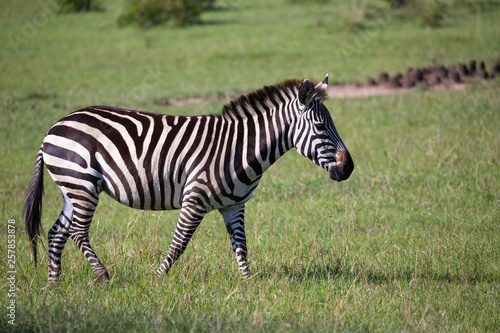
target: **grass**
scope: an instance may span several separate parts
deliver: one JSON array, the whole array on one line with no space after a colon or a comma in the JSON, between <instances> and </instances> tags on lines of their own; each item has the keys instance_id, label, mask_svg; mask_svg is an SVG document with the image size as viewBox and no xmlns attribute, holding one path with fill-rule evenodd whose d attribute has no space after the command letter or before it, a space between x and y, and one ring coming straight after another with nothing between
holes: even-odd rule
<instances>
[{"instance_id":1,"label":"grass","mask_svg":"<svg viewBox=\"0 0 500 333\"><path fill-rule=\"evenodd\" d=\"M46 233L40 246L41 266L33 267L21 217L23 199L37 150L45 133L54 122L76 108L94 104L108 104L174 114L196 114L219 113L224 98L290 77L321 78L328 71L332 80L357 82L384 70L391 72L434 62L450 64L476 57L490 64L498 55L498 8L471 13L457 9L451 12L440 29L422 28L394 17L365 34L343 26L342 16L351 13L353 5L340 1L309 5L243 0L232 3L221 1L221 10L203 15L205 24L184 29L118 29L115 22L121 7L105 2L105 12L80 15L49 16L45 22L39 18L41 2L7 2L0 5L0 69L0 181L1 243L7 255L7 220L16 220L16 326L8 325L6 312L2 313L0 327L6 331L409 331L498 332L500 325L499 221L500 137L500 80L449 93L417 92L409 94L326 101L339 131L354 159L356 168L348 182L332 183L326 173L293 151L285 155L266 174L246 209L249 262L254 274L248 281L241 281L222 218L215 212L206 216L185 253L162 282L151 278L166 254L179 212L144 212L124 207L102 194L90 234L93 247L111 274L111 282L103 286L94 281L90 266L70 240L64 251L62 280L57 287L47 285ZM47 232L63 206L57 187L46 173L43 220ZM196 97L217 94L221 99L177 107L154 104L158 98ZM39 22L18 49L10 48L10 32L22 36L27 23ZM4 278L4 308L8 302L8 284ZM1 256L0 267L7 273L7 256ZM354 44L347 55L340 47Z\"/></svg>"}]
</instances>

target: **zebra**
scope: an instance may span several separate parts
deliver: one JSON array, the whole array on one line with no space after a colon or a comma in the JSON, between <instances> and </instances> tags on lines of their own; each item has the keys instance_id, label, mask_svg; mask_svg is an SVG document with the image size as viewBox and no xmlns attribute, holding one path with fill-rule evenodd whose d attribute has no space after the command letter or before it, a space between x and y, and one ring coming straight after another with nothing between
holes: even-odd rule
<instances>
[{"instance_id":1,"label":"zebra","mask_svg":"<svg viewBox=\"0 0 500 333\"><path fill-rule=\"evenodd\" d=\"M59 282L61 267L61 255L67 240L70 236L90 263L97 280L109 281L109 274L90 245L88 231L98 202L99 194L103 191L122 204L144 210L180 210L180 214L167 256L154 275L160 279L181 255L205 215L212 210L218 210L222 215L242 278L248 277L251 273L247 263L247 250L244 221L245 205L258 185L264 172L282 155L293 148L328 172L331 179L339 182L348 179L354 168L351 156L339 135L328 110L323 103L327 98L328 74L323 81L316 84L309 80L290 79L240 96L227 103L219 115L192 116L176 116L151 113L105 106L91 106L73 112L61 119L49 129L38 152L23 211L25 225L33 255L35 268L37 264L37 240L41 226L41 219L44 164L60 190L64 201L62 211L48 234L48 282Z\"/></svg>"}]
</instances>

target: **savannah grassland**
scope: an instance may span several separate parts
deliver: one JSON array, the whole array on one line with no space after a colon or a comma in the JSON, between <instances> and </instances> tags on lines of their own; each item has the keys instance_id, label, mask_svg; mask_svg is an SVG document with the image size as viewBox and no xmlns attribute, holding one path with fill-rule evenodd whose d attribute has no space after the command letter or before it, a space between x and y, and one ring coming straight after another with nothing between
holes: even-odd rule
<instances>
[{"instance_id":1,"label":"savannah grassland","mask_svg":"<svg viewBox=\"0 0 500 333\"><path fill-rule=\"evenodd\" d=\"M0 3L0 178L2 302L0 331L96 331L202 331L493 332L500 331L500 80L475 84L462 91L437 93L421 87L411 93L355 99L336 99L325 102L356 165L350 180L342 183L331 182L325 172L292 150L265 174L245 213L250 266L254 274L249 280L241 280L223 222L217 211L209 214L198 229L184 255L161 282L151 276L166 255L179 212L145 212L121 206L103 193L90 231L91 243L110 273L111 281L103 286L95 281L90 266L71 240L66 244L60 285L47 285L47 232L59 214L63 204L57 188L46 172L39 267L33 265L21 216L24 195L39 145L49 127L65 114L84 106L100 104L185 115L218 113L231 96L291 77L308 77L318 80L329 72L331 82L357 82L383 71L393 72L435 63L448 65L473 58L485 60L489 67L500 55L500 7L491 2L449 1L441 28L422 27L407 13L393 13L384 2L338 0L307 5L280 1L219 1L218 10L204 14L202 25L144 30L134 27L118 28L115 21L123 6L111 1L104 2L105 11L83 14L41 16L49 1L9 1ZM15 326L8 324L7 238L9 218L16 220ZM172 99L211 96L210 100L179 106L168 105Z\"/></svg>"}]
</instances>

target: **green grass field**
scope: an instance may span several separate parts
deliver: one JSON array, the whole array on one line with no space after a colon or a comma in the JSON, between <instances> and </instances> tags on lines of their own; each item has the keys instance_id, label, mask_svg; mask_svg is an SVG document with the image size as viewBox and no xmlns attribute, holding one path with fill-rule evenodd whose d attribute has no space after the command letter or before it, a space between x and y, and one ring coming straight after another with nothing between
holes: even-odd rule
<instances>
[{"instance_id":1,"label":"green grass field","mask_svg":"<svg viewBox=\"0 0 500 333\"><path fill-rule=\"evenodd\" d=\"M216 211L207 215L180 260L162 281L153 280L153 274L166 255L179 212L145 212L122 206L103 194L90 231L91 243L111 275L111 282L102 286L95 279L89 264L71 240L64 249L61 282L56 286L47 285L47 234L63 206L59 191L46 172L43 214L43 245L39 244L40 266L34 268L22 219L23 200L39 145L50 126L67 113L88 105L102 104L174 114L217 114L229 97L292 77L308 77L318 80L329 72L331 82L356 82L385 71L393 72L433 63L452 64L474 58L486 60L488 66L500 57L500 6L464 6L465 1L450 2L441 28L424 28L377 1L353 2L334 0L321 4L292 4L287 1L219 1L219 10L203 14L204 24L185 28L118 28L115 21L123 5L104 1L105 12L56 16L50 0L30 1L4 1L0 5L0 177L2 304L0 331L96 331L196 331L500 332L500 79L472 85L465 90L439 94L421 88L406 94L326 101L339 132L354 158L355 169L348 182L330 182L328 174L292 150L267 172L245 211L250 266L254 274L249 280L241 280L222 218ZM15 292L9 292L8 221L15 220ZM218 95L218 99L176 107L160 104L160 100ZM10 325L7 306L16 299L15 326ZM362 15L367 8L378 8L380 14ZM352 30L353 22L363 27Z\"/></svg>"}]
</instances>

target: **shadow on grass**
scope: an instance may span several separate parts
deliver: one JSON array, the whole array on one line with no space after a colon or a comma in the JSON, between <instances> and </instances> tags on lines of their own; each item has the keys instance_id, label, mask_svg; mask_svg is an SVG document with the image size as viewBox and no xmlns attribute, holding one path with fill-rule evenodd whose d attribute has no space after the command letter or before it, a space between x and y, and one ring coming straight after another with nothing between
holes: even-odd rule
<instances>
[{"instance_id":1,"label":"shadow on grass","mask_svg":"<svg viewBox=\"0 0 500 333\"><path fill-rule=\"evenodd\" d=\"M499 277L492 273L485 273L478 269L468 272L462 272L438 271L430 269L424 269L416 271L411 267L390 271L392 270L383 271L372 267L366 268L347 266L342 266L340 263L334 264L313 263L308 265L303 264L284 264L277 266L266 266L262 268L260 275L262 279L272 278L285 279L298 283L310 280L315 281L326 281L345 280L349 281L360 280L373 284L388 284L397 281L409 283L414 280L423 280L451 284L462 284L464 283L474 285L478 283L489 283L498 282Z\"/></svg>"}]
</instances>

